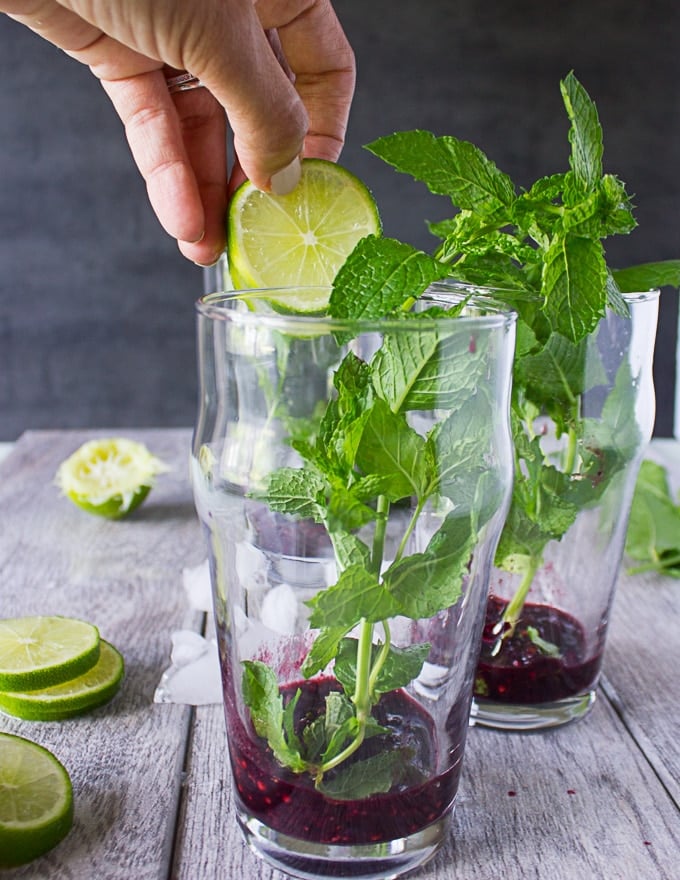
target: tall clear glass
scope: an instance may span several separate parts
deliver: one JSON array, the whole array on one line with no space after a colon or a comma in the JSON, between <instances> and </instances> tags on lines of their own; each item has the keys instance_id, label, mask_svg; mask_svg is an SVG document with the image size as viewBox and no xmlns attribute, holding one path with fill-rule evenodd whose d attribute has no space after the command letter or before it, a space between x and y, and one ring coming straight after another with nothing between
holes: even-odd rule
<instances>
[{"instance_id":1,"label":"tall clear glass","mask_svg":"<svg viewBox=\"0 0 680 880\"><path fill-rule=\"evenodd\" d=\"M445 837L458 788L491 565L508 504L512 478L509 402L515 316L483 298L459 296L456 315L433 318L432 307L452 304L426 295L417 307L420 315L397 320L343 321L296 312L320 291L274 290L206 295L197 304L201 404L193 442L192 471L195 501L208 544L223 684L225 715L238 821L251 848L274 866L296 877L394 878L429 859Z\"/></svg>"},{"instance_id":2,"label":"tall clear glass","mask_svg":"<svg viewBox=\"0 0 680 880\"><path fill-rule=\"evenodd\" d=\"M653 430L655 407L652 369L659 291L625 295L629 315L608 312L567 365L573 374L582 376L582 393L564 401L565 418L550 418L537 410L533 419L515 423L517 491L523 494L524 510L534 507L530 517L516 513L514 500L498 550L505 564L493 571L474 694L477 723L504 729L533 729L555 726L583 717L593 704L602 663L610 614L623 553L630 507L639 467ZM545 369L544 386L559 393L560 371ZM551 529L564 534L543 544L543 536Z\"/></svg>"}]
</instances>

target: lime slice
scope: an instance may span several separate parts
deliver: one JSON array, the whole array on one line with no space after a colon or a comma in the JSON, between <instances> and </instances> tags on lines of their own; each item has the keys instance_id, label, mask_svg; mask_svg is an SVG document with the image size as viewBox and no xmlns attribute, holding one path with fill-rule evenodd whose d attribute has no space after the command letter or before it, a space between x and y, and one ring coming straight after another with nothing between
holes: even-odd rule
<instances>
[{"instance_id":1,"label":"lime slice","mask_svg":"<svg viewBox=\"0 0 680 880\"><path fill-rule=\"evenodd\" d=\"M100 656L100 639L98 629L91 624L77 619L62 617L37 616L0 620L0 690L31 690L53 686L83 674L94 666Z\"/></svg>"},{"instance_id":2,"label":"lime slice","mask_svg":"<svg viewBox=\"0 0 680 880\"><path fill-rule=\"evenodd\" d=\"M61 684L46 688L22 692L10 691L0 692L0 709L7 713L25 720L38 721L51 721L67 719L92 710L108 702L118 692L124 673L124 663L122 655L109 643L103 640L100 644L100 656L98 662L86 673Z\"/></svg>"},{"instance_id":3,"label":"lime slice","mask_svg":"<svg viewBox=\"0 0 680 880\"><path fill-rule=\"evenodd\" d=\"M0 867L6 868L24 864L44 854L58 844L69 833L73 820L73 801L71 781L66 770L53 754L46 749L21 737L0 732Z\"/></svg>"},{"instance_id":4,"label":"lime slice","mask_svg":"<svg viewBox=\"0 0 680 880\"><path fill-rule=\"evenodd\" d=\"M148 450L144 444L124 438L107 438L87 441L61 464L54 480L64 494L78 506L88 512L112 519L118 519L128 514L140 505L148 494L156 475L167 470L166 466Z\"/></svg>"},{"instance_id":5,"label":"lime slice","mask_svg":"<svg viewBox=\"0 0 680 880\"><path fill-rule=\"evenodd\" d=\"M322 311L327 304L328 290L338 270L359 240L369 234L380 234L381 226L377 207L369 191L359 179L338 164L318 159L304 159L300 183L291 193L281 196L259 191L248 181L241 185L231 200L228 215L228 260L232 280L236 288L280 288L287 287L312 288L300 291L297 301L288 299L281 302L282 310L307 314Z\"/></svg>"}]
</instances>

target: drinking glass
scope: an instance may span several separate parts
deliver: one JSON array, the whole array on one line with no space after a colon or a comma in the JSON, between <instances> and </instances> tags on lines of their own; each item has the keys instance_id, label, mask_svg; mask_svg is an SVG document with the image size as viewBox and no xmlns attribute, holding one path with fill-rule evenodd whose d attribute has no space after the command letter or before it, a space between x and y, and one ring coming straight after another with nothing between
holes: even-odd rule
<instances>
[{"instance_id":1,"label":"drinking glass","mask_svg":"<svg viewBox=\"0 0 680 880\"><path fill-rule=\"evenodd\" d=\"M192 478L196 505L208 546L237 820L250 847L272 865L296 877L394 878L430 859L446 835L458 788L491 565L508 504L512 478L509 399L516 316L488 299L462 290L456 301L427 294L416 304L417 315L378 320L341 320L299 312L305 300L321 301L320 290L291 289L221 293L202 296L197 305L200 406L193 439Z\"/></svg>"},{"instance_id":2,"label":"drinking glass","mask_svg":"<svg viewBox=\"0 0 680 880\"><path fill-rule=\"evenodd\" d=\"M554 526L564 534L541 547L527 519L520 528L512 506L498 552L502 555L506 533L512 535L513 548L525 544L527 555L506 556L504 567L493 569L474 692L476 723L498 728L526 730L557 726L585 716L595 700L637 473L653 430L655 407L652 369L659 291L623 295L628 313L608 311L568 364L573 375L582 375L581 394L564 401L564 417L537 411L535 420L514 423L519 478L534 468L533 485L537 487L535 524L544 529ZM545 373L544 384L559 393L559 372ZM554 491L559 491L560 504L553 503Z\"/></svg>"}]
</instances>

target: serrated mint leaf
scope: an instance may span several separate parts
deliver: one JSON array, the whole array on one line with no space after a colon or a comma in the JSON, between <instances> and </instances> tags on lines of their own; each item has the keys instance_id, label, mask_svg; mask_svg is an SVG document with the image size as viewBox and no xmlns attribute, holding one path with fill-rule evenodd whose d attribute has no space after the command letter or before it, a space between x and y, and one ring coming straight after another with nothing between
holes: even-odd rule
<instances>
[{"instance_id":1,"label":"serrated mint leaf","mask_svg":"<svg viewBox=\"0 0 680 880\"><path fill-rule=\"evenodd\" d=\"M586 368L589 363L586 357L588 350L587 338L575 343L558 333L551 333L545 344L536 351L516 358L515 365L515 376L520 385L527 388L529 396L535 403L550 407L563 408L571 403L575 397L586 389Z\"/></svg>"},{"instance_id":2,"label":"serrated mint leaf","mask_svg":"<svg viewBox=\"0 0 680 880\"><path fill-rule=\"evenodd\" d=\"M392 645L389 648L387 657L376 679L373 690L376 700L383 694L406 686L420 674L423 664L429 655L431 647L429 643L422 643L402 648ZM346 693L353 693L356 684L358 640L354 638L344 638L340 644L334 667L334 675L341 684ZM371 667L375 664L377 658L382 649L382 644L374 644L372 648Z\"/></svg>"},{"instance_id":3,"label":"serrated mint leaf","mask_svg":"<svg viewBox=\"0 0 680 880\"><path fill-rule=\"evenodd\" d=\"M447 276L450 269L429 255L408 245L389 238L368 236L360 240L337 274L334 281L329 303L329 316L342 319L379 318L397 312L417 299L430 284Z\"/></svg>"},{"instance_id":4,"label":"serrated mint leaf","mask_svg":"<svg viewBox=\"0 0 680 880\"><path fill-rule=\"evenodd\" d=\"M393 786L398 785L408 772L412 759L412 751L408 749L394 749L382 751L368 758L356 761L346 766L342 765L330 777L325 777L318 788L326 797L337 800L359 800L376 794L388 792Z\"/></svg>"},{"instance_id":5,"label":"serrated mint leaf","mask_svg":"<svg viewBox=\"0 0 680 880\"><path fill-rule=\"evenodd\" d=\"M426 184L433 193L449 196L457 207L489 213L511 205L515 197L514 187L510 178L505 174L474 145L451 136L437 137L426 131L415 130L395 134L378 139L367 145L367 149L400 171Z\"/></svg>"},{"instance_id":6,"label":"serrated mint leaf","mask_svg":"<svg viewBox=\"0 0 680 880\"><path fill-rule=\"evenodd\" d=\"M612 270L613 277L620 290L625 293L645 292L657 288L668 286L680 288L680 260L669 260L659 262L640 264L624 269Z\"/></svg>"},{"instance_id":7,"label":"serrated mint leaf","mask_svg":"<svg viewBox=\"0 0 680 880\"><path fill-rule=\"evenodd\" d=\"M377 395L387 402L394 413L408 410L449 409L465 398L481 379L485 361L485 349L482 338L471 338L469 333L442 329L438 334L427 329L419 332L416 325L411 333L386 333L381 348L373 358L373 381Z\"/></svg>"},{"instance_id":8,"label":"serrated mint leaf","mask_svg":"<svg viewBox=\"0 0 680 880\"><path fill-rule=\"evenodd\" d=\"M342 627L350 628L363 619L376 623L394 616L398 609L398 605L390 594L374 575L361 566L355 565L342 572L336 584L320 592L306 603L311 609L310 624L311 628Z\"/></svg>"},{"instance_id":9,"label":"serrated mint leaf","mask_svg":"<svg viewBox=\"0 0 680 880\"><path fill-rule=\"evenodd\" d=\"M544 312L554 330L573 342L577 342L594 330L605 311L607 271L600 242L585 238L567 235L563 238L559 238L551 245L545 257L542 291L545 298Z\"/></svg>"},{"instance_id":10,"label":"serrated mint leaf","mask_svg":"<svg viewBox=\"0 0 680 880\"><path fill-rule=\"evenodd\" d=\"M324 518L326 482L317 471L310 468L292 468L284 467L272 472L268 475L266 487L254 495L257 500L265 502L271 510L303 518L310 518L320 523Z\"/></svg>"},{"instance_id":11,"label":"serrated mint leaf","mask_svg":"<svg viewBox=\"0 0 680 880\"><path fill-rule=\"evenodd\" d=\"M560 84L563 100L571 125L569 132L571 147L570 165L579 189L585 192L591 192L602 176L602 164L603 148L602 131L595 105L581 84L571 71Z\"/></svg>"},{"instance_id":12,"label":"serrated mint leaf","mask_svg":"<svg viewBox=\"0 0 680 880\"><path fill-rule=\"evenodd\" d=\"M650 460L644 460L641 465L637 479L631 509L625 548L627 555L632 559L650 564L653 569L664 570L664 558L668 559L672 553L677 567L678 562L677 558L680 553L680 508L671 497L667 471L663 466Z\"/></svg>"},{"instance_id":13,"label":"serrated mint leaf","mask_svg":"<svg viewBox=\"0 0 680 880\"><path fill-rule=\"evenodd\" d=\"M394 414L386 402L378 398L374 402L365 422L361 440L356 451L356 463L364 475L374 475L382 479L381 491L391 502L413 495L420 496L429 484L429 477L425 455L425 440L407 422L403 414Z\"/></svg>"},{"instance_id":14,"label":"serrated mint leaf","mask_svg":"<svg viewBox=\"0 0 680 880\"><path fill-rule=\"evenodd\" d=\"M330 625L321 629L307 654L301 668L302 675L307 679L319 672L322 672L335 657L340 642L347 633L349 626L334 626Z\"/></svg>"},{"instance_id":15,"label":"serrated mint leaf","mask_svg":"<svg viewBox=\"0 0 680 880\"><path fill-rule=\"evenodd\" d=\"M278 762L296 772L302 772L306 766L304 761L295 747L287 742L284 732L284 717L283 700L280 692L276 675L272 669L260 661L243 661L244 668L242 681L243 699L249 710L253 726L257 735L265 739Z\"/></svg>"},{"instance_id":16,"label":"serrated mint leaf","mask_svg":"<svg viewBox=\"0 0 680 880\"><path fill-rule=\"evenodd\" d=\"M469 516L457 517L450 514L435 534L424 552L413 554L392 565L384 574L385 585L399 605L401 614L412 619L428 618L456 603L462 592L462 578L466 574L473 547L477 537Z\"/></svg>"}]
</instances>

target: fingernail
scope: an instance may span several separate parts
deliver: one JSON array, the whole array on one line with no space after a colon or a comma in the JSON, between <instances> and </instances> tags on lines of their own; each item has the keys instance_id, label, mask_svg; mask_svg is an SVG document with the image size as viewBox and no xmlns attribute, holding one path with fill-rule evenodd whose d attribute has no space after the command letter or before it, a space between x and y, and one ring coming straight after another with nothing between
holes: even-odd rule
<instances>
[{"instance_id":1,"label":"fingernail","mask_svg":"<svg viewBox=\"0 0 680 880\"><path fill-rule=\"evenodd\" d=\"M301 173L301 167L300 158L296 156L294 160L289 165L272 175L271 180L271 191L276 195L284 195L290 193L297 185L300 179Z\"/></svg>"}]
</instances>

